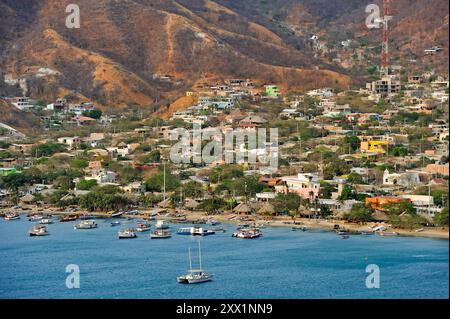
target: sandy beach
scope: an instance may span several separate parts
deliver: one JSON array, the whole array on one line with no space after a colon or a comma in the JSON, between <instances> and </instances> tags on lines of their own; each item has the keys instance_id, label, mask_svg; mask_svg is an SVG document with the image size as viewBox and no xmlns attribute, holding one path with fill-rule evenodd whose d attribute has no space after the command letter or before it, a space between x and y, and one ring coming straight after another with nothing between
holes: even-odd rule
<instances>
[{"instance_id":1,"label":"sandy beach","mask_svg":"<svg viewBox=\"0 0 450 319\"><path fill-rule=\"evenodd\" d=\"M130 215L124 214L123 217L141 218L145 219L157 210L165 211L155 218L165 219L174 222L179 221L183 215L187 221L191 222L201 220L213 220L224 223L228 223L239 224L244 223L270 227L284 227L303 226L310 229L320 229L326 231L333 231L335 224L350 231L356 231L369 230L370 228L382 225L386 227L387 231L395 232L402 236L407 236L424 237L440 239L449 239L449 227L425 227L420 229L420 231L405 229L392 228L389 224L372 222L363 224L351 223L346 221L330 219L325 220L321 219L297 218L293 219L287 216L267 217L256 215L240 215L232 213L228 213L213 215L209 215L205 212L176 209L148 209L144 210L139 210L141 214ZM21 209L14 210L18 213L23 214L36 213L58 215L69 215L67 214L81 215L88 212L77 209L66 211L53 207L38 208L33 206L28 206ZM110 213L92 213L99 218L104 218L110 216Z\"/></svg>"}]
</instances>

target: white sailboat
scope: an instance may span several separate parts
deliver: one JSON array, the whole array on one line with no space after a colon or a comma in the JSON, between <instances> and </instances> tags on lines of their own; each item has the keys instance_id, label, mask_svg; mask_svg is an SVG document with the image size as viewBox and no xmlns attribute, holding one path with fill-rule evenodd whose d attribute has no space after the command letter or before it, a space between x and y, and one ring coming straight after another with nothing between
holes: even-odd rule
<instances>
[{"instance_id":1,"label":"white sailboat","mask_svg":"<svg viewBox=\"0 0 450 319\"><path fill-rule=\"evenodd\" d=\"M211 281L213 276L212 274L205 273L202 268L201 249L200 244L200 240L199 243L199 268L197 269L193 269L192 266L191 253L190 248L188 249L189 255L189 266L190 268L188 274L181 276L177 277L177 279L178 283L193 284L201 283L209 281Z\"/></svg>"}]
</instances>

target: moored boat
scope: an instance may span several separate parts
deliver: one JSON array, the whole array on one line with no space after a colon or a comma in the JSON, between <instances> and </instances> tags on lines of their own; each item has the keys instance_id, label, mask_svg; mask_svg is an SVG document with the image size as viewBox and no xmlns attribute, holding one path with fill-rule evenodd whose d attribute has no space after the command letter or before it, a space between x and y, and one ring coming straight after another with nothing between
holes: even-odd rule
<instances>
[{"instance_id":1,"label":"moored boat","mask_svg":"<svg viewBox=\"0 0 450 319\"><path fill-rule=\"evenodd\" d=\"M6 213L4 219L8 221L16 220L20 219L20 215L16 213Z\"/></svg>"},{"instance_id":2,"label":"moored boat","mask_svg":"<svg viewBox=\"0 0 450 319\"><path fill-rule=\"evenodd\" d=\"M188 274L177 277L177 281L178 283L189 284L195 284L207 282L212 280L213 276L212 274L205 273L202 268L202 261L201 254L200 241L199 244L199 268L197 269L193 269L192 266L191 253L189 248L188 252L189 250L189 264L190 268L189 269Z\"/></svg>"},{"instance_id":3,"label":"moored boat","mask_svg":"<svg viewBox=\"0 0 450 319\"><path fill-rule=\"evenodd\" d=\"M42 224L53 224L53 220L50 218L44 218L42 219L41 219L39 223Z\"/></svg>"},{"instance_id":4,"label":"moored boat","mask_svg":"<svg viewBox=\"0 0 450 319\"><path fill-rule=\"evenodd\" d=\"M155 227L158 229L168 229L169 227L169 225L163 220L158 220L156 223Z\"/></svg>"},{"instance_id":5,"label":"moored boat","mask_svg":"<svg viewBox=\"0 0 450 319\"><path fill-rule=\"evenodd\" d=\"M28 220L33 222L42 220L43 218L43 216L41 215L34 215L30 216Z\"/></svg>"},{"instance_id":6,"label":"moored boat","mask_svg":"<svg viewBox=\"0 0 450 319\"><path fill-rule=\"evenodd\" d=\"M176 232L180 235L184 235L201 236L206 236L215 234L215 231L211 230L208 230L201 227L189 227L185 228L181 228Z\"/></svg>"},{"instance_id":7,"label":"moored boat","mask_svg":"<svg viewBox=\"0 0 450 319\"><path fill-rule=\"evenodd\" d=\"M110 223L111 227L120 226L121 224L121 222L117 221L112 222Z\"/></svg>"},{"instance_id":8,"label":"moored boat","mask_svg":"<svg viewBox=\"0 0 450 319\"><path fill-rule=\"evenodd\" d=\"M78 215L74 215L70 214L72 215L67 215L63 217L60 221L61 222L67 222L74 221L78 219Z\"/></svg>"},{"instance_id":9,"label":"moored boat","mask_svg":"<svg viewBox=\"0 0 450 319\"><path fill-rule=\"evenodd\" d=\"M232 237L247 239L253 239L262 236L262 232L258 229L254 228L252 229L243 229L233 233Z\"/></svg>"},{"instance_id":10,"label":"moored boat","mask_svg":"<svg viewBox=\"0 0 450 319\"><path fill-rule=\"evenodd\" d=\"M125 212L116 212L111 214L111 218L117 218L121 217L124 213Z\"/></svg>"},{"instance_id":11,"label":"moored boat","mask_svg":"<svg viewBox=\"0 0 450 319\"><path fill-rule=\"evenodd\" d=\"M163 239L170 238L171 236L171 232L168 230L159 229L157 230L156 230L150 234L150 239Z\"/></svg>"},{"instance_id":12,"label":"moored boat","mask_svg":"<svg viewBox=\"0 0 450 319\"><path fill-rule=\"evenodd\" d=\"M119 231L118 234L118 238L121 239L129 239L136 238L137 236L134 231L130 229L125 229L127 230Z\"/></svg>"},{"instance_id":13,"label":"moored boat","mask_svg":"<svg viewBox=\"0 0 450 319\"><path fill-rule=\"evenodd\" d=\"M75 228L73 229L93 229L98 227L96 221L92 220L84 220L73 227Z\"/></svg>"},{"instance_id":14,"label":"moored boat","mask_svg":"<svg viewBox=\"0 0 450 319\"><path fill-rule=\"evenodd\" d=\"M44 236L49 235L48 231L46 226L40 225L34 225L29 232L29 235L32 236Z\"/></svg>"},{"instance_id":15,"label":"moored boat","mask_svg":"<svg viewBox=\"0 0 450 319\"><path fill-rule=\"evenodd\" d=\"M398 236L398 233L396 232L392 232L382 231L378 233L381 236Z\"/></svg>"},{"instance_id":16,"label":"moored boat","mask_svg":"<svg viewBox=\"0 0 450 319\"><path fill-rule=\"evenodd\" d=\"M150 231L151 227L151 225L146 223L138 223L136 228L134 229L139 232L143 232Z\"/></svg>"}]
</instances>

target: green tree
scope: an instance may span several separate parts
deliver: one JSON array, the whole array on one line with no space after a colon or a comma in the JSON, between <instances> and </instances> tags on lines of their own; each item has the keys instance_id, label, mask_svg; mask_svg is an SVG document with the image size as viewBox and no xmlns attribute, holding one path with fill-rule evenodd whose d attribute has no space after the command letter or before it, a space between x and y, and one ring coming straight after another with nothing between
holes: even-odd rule
<instances>
[{"instance_id":1,"label":"green tree","mask_svg":"<svg viewBox=\"0 0 450 319\"><path fill-rule=\"evenodd\" d=\"M159 192L163 191L164 187L164 174L163 172L159 172L159 173L149 178L145 183L147 191L155 191ZM165 181L165 187L166 191L172 191L178 188L180 184L178 178L169 172L166 172Z\"/></svg>"},{"instance_id":2,"label":"green tree","mask_svg":"<svg viewBox=\"0 0 450 319\"><path fill-rule=\"evenodd\" d=\"M79 190L89 190L96 186L97 186L97 181L93 179L89 180L82 179L77 183L76 188Z\"/></svg>"},{"instance_id":3,"label":"green tree","mask_svg":"<svg viewBox=\"0 0 450 319\"><path fill-rule=\"evenodd\" d=\"M353 205L352 208L349 213L344 214L344 219L346 219L353 222L369 222L373 220L374 209L367 205L362 204L358 203Z\"/></svg>"},{"instance_id":4,"label":"green tree","mask_svg":"<svg viewBox=\"0 0 450 319\"><path fill-rule=\"evenodd\" d=\"M282 213L287 214L292 213L296 214L302 201L302 199L297 193L291 192L287 192L289 193L278 193L274 201L274 206L278 213Z\"/></svg>"}]
</instances>

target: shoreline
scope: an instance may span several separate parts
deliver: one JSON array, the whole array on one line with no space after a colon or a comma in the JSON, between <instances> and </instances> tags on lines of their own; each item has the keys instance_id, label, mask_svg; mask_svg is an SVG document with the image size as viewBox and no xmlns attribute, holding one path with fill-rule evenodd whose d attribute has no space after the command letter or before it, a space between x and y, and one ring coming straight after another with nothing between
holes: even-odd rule
<instances>
[{"instance_id":1,"label":"shoreline","mask_svg":"<svg viewBox=\"0 0 450 319\"><path fill-rule=\"evenodd\" d=\"M362 224L358 224L340 220L332 220L301 218L292 219L291 217L281 216L266 218L256 215L240 215L232 213L213 215L209 215L204 212L173 209L165 209L166 214L157 214L161 219L176 222L181 218L173 215L184 215L187 222L193 222L197 220L215 220L222 223L233 224L238 224L245 223L261 225L267 227L283 227L304 226L311 229L330 231L334 231L334 225L338 225L352 232L367 230L372 227L381 225L385 226L387 231L396 232L399 236L418 237L449 240L449 231L448 227L423 227L423 231L418 232L414 230L392 228L389 224L371 222ZM21 215L30 213L41 214L57 215L61 216L66 215L80 215L86 213L86 211L80 210L65 212L53 207L43 208L38 209L37 207L25 210L12 210ZM149 213L153 209L146 209L140 214L133 215L124 213L123 217L127 218L148 219ZM103 218L109 218L110 213L93 212L94 217Z\"/></svg>"}]
</instances>

